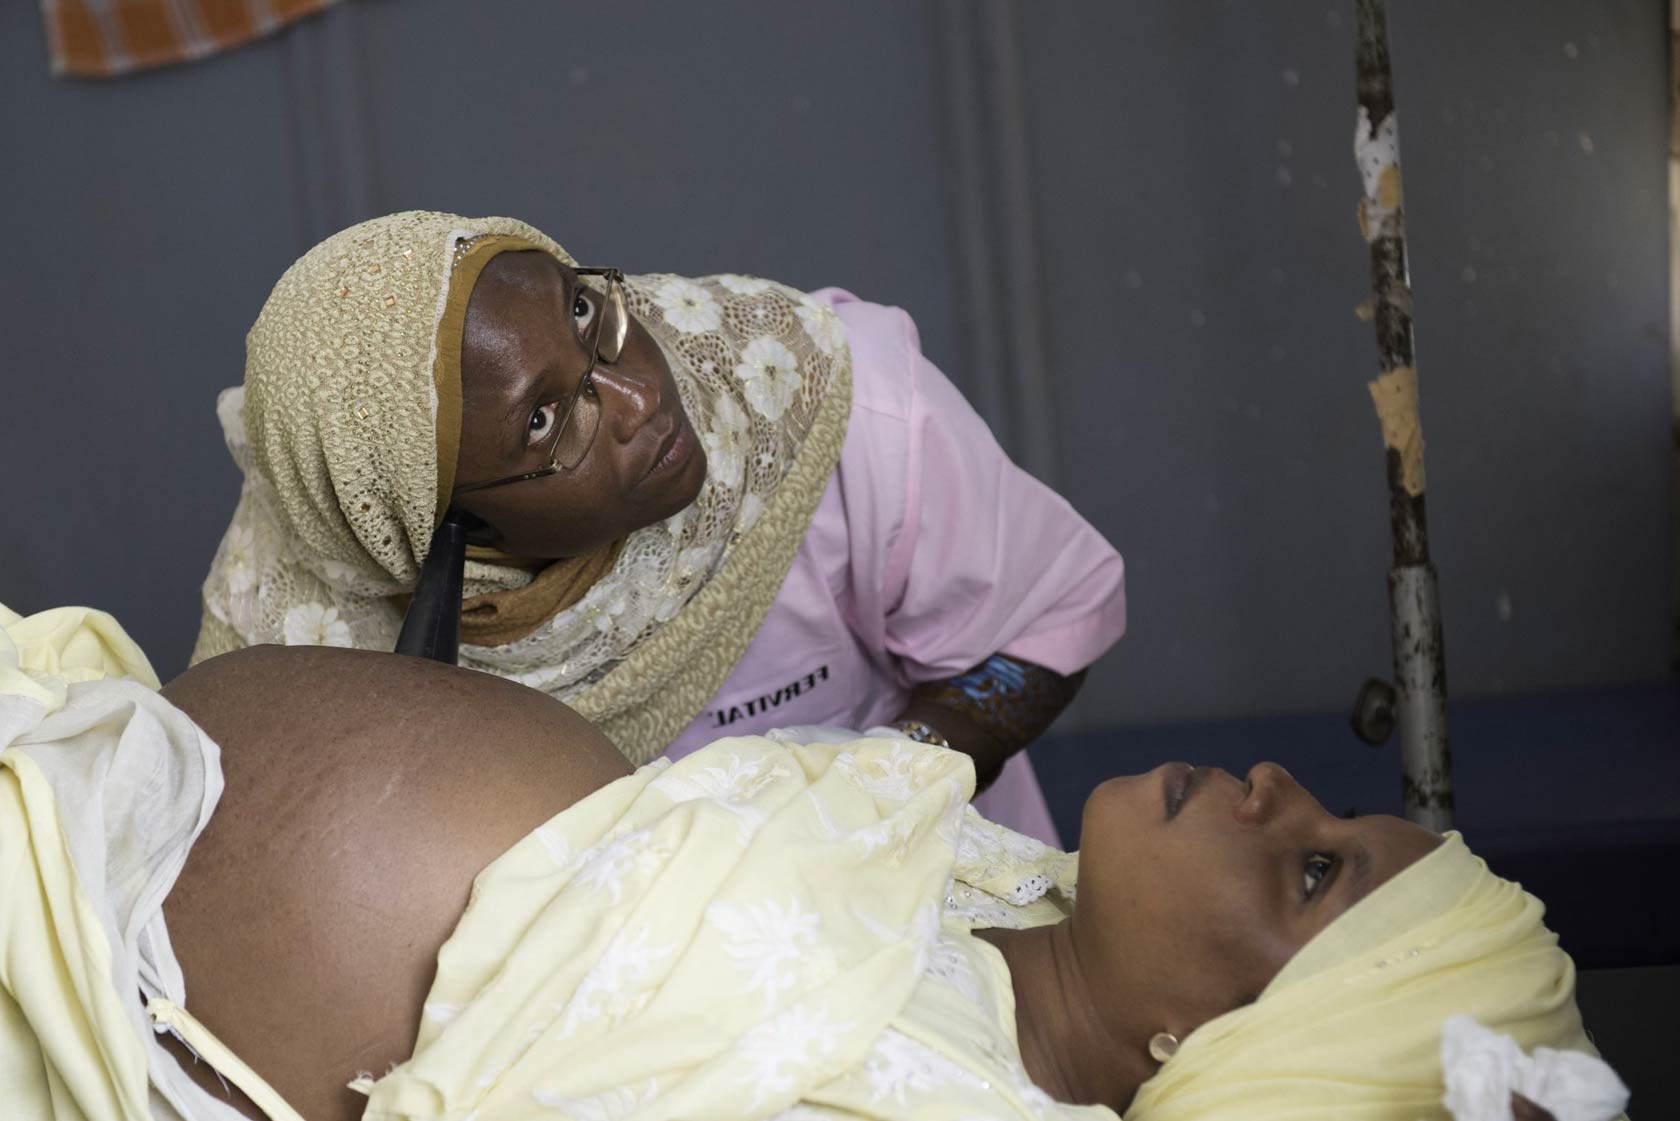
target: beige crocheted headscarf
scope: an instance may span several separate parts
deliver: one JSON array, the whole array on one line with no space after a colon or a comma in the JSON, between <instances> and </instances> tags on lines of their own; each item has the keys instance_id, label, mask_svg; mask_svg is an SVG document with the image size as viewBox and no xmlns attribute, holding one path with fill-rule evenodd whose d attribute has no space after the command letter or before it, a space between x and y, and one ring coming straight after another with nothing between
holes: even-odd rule
<instances>
[{"instance_id":1,"label":"beige crocheted headscarf","mask_svg":"<svg viewBox=\"0 0 1680 1121\"><path fill-rule=\"evenodd\" d=\"M536 248L575 264L558 243L518 220L408 211L363 223L324 240L285 272L248 335L245 386L224 392L217 407L231 452L246 476L241 498L204 586L204 618L193 661L258 643L329 644L391 650L400 626L402 597L412 589L453 485L460 426L460 336L471 285L494 252ZM521 681L558 697L595 722L636 763L654 758L686 727L732 671L778 592L836 463L850 412L850 355L833 311L784 286L753 277L628 277L629 309L662 348L708 455L708 477L696 501L673 519L634 532L578 599L512 642L461 646L461 664ZM468 558L466 595L482 598L530 588L532 566Z\"/></svg>"}]
</instances>

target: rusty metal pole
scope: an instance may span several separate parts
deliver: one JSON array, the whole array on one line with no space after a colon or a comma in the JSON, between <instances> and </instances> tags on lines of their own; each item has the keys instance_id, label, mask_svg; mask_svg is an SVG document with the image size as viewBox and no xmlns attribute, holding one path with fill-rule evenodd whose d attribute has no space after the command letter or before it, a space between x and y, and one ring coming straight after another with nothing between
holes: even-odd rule
<instances>
[{"instance_id":1,"label":"rusty metal pole","mask_svg":"<svg viewBox=\"0 0 1680 1121\"><path fill-rule=\"evenodd\" d=\"M1371 303L1382 374L1368 385L1381 425L1386 450L1392 541L1392 565L1389 577L1392 646L1401 744L1404 807L1407 818L1437 831L1451 828L1453 813L1452 765L1448 736L1442 627L1436 571L1429 557L1425 502L1424 448L1420 424L1397 127L1388 43L1386 0L1356 0L1358 115L1354 149L1365 189L1359 210L1360 228L1370 247L1374 299Z\"/></svg>"}]
</instances>

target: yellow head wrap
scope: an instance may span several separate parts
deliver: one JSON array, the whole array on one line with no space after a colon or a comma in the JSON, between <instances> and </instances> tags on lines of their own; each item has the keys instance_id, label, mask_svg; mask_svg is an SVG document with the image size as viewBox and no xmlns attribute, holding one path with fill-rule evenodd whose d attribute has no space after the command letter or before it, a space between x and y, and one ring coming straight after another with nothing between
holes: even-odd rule
<instances>
[{"instance_id":1,"label":"yellow head wrap","mask_svg":"<svg viewBox=\"0 0 1680 1121\"><path fill-rule=\"evenodd\" d=\"M1297 953L1254 1003L1210 1022L1190 1035L1173 1058L1141 1088L1126 1116L1129 1121L1313 1121L1433 1121L1450 1117L1443 1107L1440 1044L1443 1023L1450 1015L1465 1014L1511 1037L1526 1050L1539 1045L1596 1054L1583 1029L1574 998L1574 965L1543 923L1541 901L1488 870L1454 832L1443 844L1348 910Z\"/></svg>"}]
</instances>

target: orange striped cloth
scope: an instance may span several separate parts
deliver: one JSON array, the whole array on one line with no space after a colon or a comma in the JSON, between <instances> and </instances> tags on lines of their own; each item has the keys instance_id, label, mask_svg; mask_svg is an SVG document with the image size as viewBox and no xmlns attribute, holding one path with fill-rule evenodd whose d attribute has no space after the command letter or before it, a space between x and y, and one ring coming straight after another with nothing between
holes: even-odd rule
<instances>
[{"instance_id":1,"label":"orange striped cloth","mask_svg":"<svg viewBox=\"0 0 1680 1121\"><path fill-rule=\"evenodd\" d=\"M332 4L338 0L41 0L54 75L109 77L140 69L200 58L261 37Z\"/></svg>"}]
</instances>

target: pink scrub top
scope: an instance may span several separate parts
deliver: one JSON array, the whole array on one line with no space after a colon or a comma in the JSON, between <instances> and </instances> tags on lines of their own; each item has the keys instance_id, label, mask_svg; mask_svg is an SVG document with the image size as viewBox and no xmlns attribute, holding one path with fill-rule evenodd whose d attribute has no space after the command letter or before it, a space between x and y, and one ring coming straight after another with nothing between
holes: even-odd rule
<instances>
[{"instance_id":1,"label":"pink scrub top","mask_svg":"<svg viewBox=\"0 0 1680 1121\"><path fill-rule=\"evenodd\" d=\"M829 724L860 730L899 717L915 684L958 676L997 652L1069 675L1089 665L1123 635L1126 620L1122 557L1061 497L1012 463L965 398L921 353L916 325L904 311L863 301L840 289L824 289L812 297L835 310L844 324L852 356L853 400L842 455L777 598L730 678L669 750L676 758L718 738L798 724ZM994 821L1054 844L1058 837L1029 761L1024 753L1013 757L976 806Z\"/></svg>"}]
</instances>

